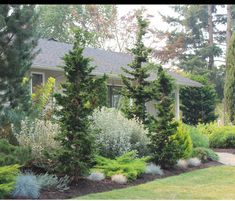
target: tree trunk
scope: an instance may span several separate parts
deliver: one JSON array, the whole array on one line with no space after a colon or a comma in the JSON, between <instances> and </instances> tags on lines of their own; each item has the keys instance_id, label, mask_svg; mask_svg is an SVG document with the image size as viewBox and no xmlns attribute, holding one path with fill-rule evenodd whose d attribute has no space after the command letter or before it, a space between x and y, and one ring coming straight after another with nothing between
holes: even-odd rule
<instances>
[{"instance_id":1,"label":"tree trunk","mask_svg":"<svg viewBox=\"0 0 235 201\"><path fill-rule=\"evenodd\" d=\"M212 47L213 45L213 29L212 14L212 9L213 5L209 4L211 5L208 5L208 25L209 41L209 46ZM208 68L211 70L214 64L214 57L213 52L212 52L209 57L209 61Z\"/></svg>"},{"instance_id":2,"label":"tree trunk","mask_svg":"<svg viewBox=\"0 0 235 201\"><path fill-rule=\"evenodd\" d=\"M227 56L228 50L230 38L231 38L232 30L231 32L232 24L232 5L230 4L228 5L227 6L227 23L226 38L226 58ZM227 61L226 64L227 66Z\"/></svg>"}]
</instances>

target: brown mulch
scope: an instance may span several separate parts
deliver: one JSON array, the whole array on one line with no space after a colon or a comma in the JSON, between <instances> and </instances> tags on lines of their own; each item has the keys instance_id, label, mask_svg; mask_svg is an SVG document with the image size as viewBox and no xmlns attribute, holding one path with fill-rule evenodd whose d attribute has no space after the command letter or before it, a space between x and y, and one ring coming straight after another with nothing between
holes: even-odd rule
<instances>
[{"instance_id":1,"label":"brown mulch","mask_svg":"<svg viewBox=\"0 0 235 201\"><path fill-rule=\"evenodd\" d=\"M191 167L185 170L180 169L164 170L164 175L162 176L157 175L143 174L136 180L132 182L130 182L126 184L118 184L113 182L109 180L97 181L91 181L87 179L82 179L77 183L70 186L70 189L64 192L54 191L56 190L46 191L42 191L39 199L68 199L88 194L93 193L109 191L116 189L124 188L141 184L158 179L181 174L182 173L193 171L199 169L207 168L209 167L221 165L221 163L212 161L205 163L198 167Z\"/></svg>"},{"instance_id":2,"label":"brown mulch","mask_svg":"<svg viewBox=\"0 0 235 201\"><path fill-rule=\"evenodd\" d=\"M212 149L216 152L221 152L228 153L235 154L235 149L233 148L227 149L217 148Z\"/></svg>"}]
</instances>

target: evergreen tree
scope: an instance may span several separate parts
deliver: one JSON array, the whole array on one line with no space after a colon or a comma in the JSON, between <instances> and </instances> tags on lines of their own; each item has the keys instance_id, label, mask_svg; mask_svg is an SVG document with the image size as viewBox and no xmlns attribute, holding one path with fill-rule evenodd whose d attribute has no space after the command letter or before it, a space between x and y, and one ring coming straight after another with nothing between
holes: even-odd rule
<instances>
[{"instance_id":1,"label":"evergreen tree","mask_svg":"<svg viewBox=\"0 0 235 201\"><path fill-rule=\"evenodd\" d=\"M225 105L226 111L228 114L231 122L235 123L235 58L235 33L233 33L231 38L228 50L226 61L227 66L226 67L226 73L224 91Z\"/></svg>"},{"instance_id":2,"label":"evergreen tree","mask_svg":"<svg viewBox=\"0 0 235 201\"><path fill-rule=\"evenodd\" d=\"M125 85L122 94L133 101L130 107L127 107L124 112L128 118L133 118L134 116L145 123L147 118L146 109L145 103L150 100L150 83L146 80L149 76L148 72L149 68L148 62L149 60L149 54L151 51L151 49L146 47L143 42L143 37L146 33L146 30L148 26L149 22L142 17L141 15L137 15L138 26L137 37L136 43L135 43L133 48L129 50L134 56L133 62L127 66L131 68L122 68L125 74L124 76L122 73L121 78L124 85Z\"/></svg>"},{"instance_id":3,"label":"evergreen tree","mask_svg":"<svg viewBox=\"0 0 235 201\"><path fill-rule=\"evenodd\" d=\"M174 103L173 92L173 83L172 78L168 75L164 71L161 66L159 66L158 73L158 79L154 81L154 87L158 93L153 93L153 99L156 100L157 117L153 119L154 122L153 127L150 127L150 132L149 136L150 140L150 147L152 155L152 159L155 163L160 165L164 168L169 168L176 164L177 159L180 159L181 149L178 143L175 139L175 135L177 130L178 123L174 120L173 107Z\"/></svg>"},{"instance_id":4,"label":"evergreen tree","mask_svg":"<svg viewBox=\"0 0 235 201\"><path fill-rule=\"evenodd\" d=\"M64 93L55 95L58 105L63 107L58 112L59 117L60 119L61 131L58 136L57 140L61 142L62 148L58 154L58 159L59 163L58 170L73 177L74 180L77 180L79 176L88 170L93 161L93 150L94 140L89 129L90 122L89 117L92 113L93 109L100 105L99 96L99 90L105 84L106 76L100 78L96 78L90 74L95 67L94 67L89 64L90 60L89 58L84 58L82 54L84 49L80 41L76 41L72 51L65 55L64 60L65 64L64 69L67 80L62 84L63 92ZM78 31L76 38L79 38L79 33Z\"/></svg>"},{"instance_id":5,"label":"evergreen tree","mask_svg":"<svg viewBox=\"0 0 235 201\"><path fill-rule=\"evenodd\" d=\"M37 16L35 15L34 6L32 5L16 5L4 4L0 6L0 109L3 114L3 118L1 120L5 119L7 122L6 116L6 112L13 111L21 110L22 112L26 112L30 109L29 72L32 60L37 52L33 51L37 43L37 39L35 36L35 28Z\"/></svg>"},{"instance_id":6,"label":"evergreen tree","mask_svg":"<svg viewBox=\"0 0 235 201\"><path fill-rule=\"evenodd\" d=\"M181 100L182 104L181 108L183 115L182 119L184 123L193 125L197 125L199 123L208 123L213 121L218 117L215 115L216 99L216 92L214 86L208 82L208 80L205 76L195 75L190 75L189 78L193 80L197 81L203 84L204 86L199 88L193 87L187 87L181 88L180 93Z\"/></svg>"}]
</instances>

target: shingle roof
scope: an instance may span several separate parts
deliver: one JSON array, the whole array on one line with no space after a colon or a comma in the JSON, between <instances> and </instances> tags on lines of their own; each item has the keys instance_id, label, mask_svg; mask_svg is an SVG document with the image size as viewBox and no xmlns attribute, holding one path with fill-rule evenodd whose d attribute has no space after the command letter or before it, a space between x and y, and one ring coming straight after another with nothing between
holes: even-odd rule
<instances>
[{"instance_id":1,"label":"shingle roof","mask_svg":"<svg viewBox=\"0 0 235 201\"><path fill-rule=\"evenodd\" d=\"M117 76L122 73L122 69L119 67L127 67L128 64L132 62L133 57L129 54L102 50L103 49L91 48L85 48L83 52L85 57L89 57L93 59L92 64L98 67L92 72L95 74L105 74L110 75ZM44 39L39 39L37 48L35 49L40 49L39 54L34 58L32 66L33 67L44 69L48 69L61 70L58 66L63 66L64 64L62 57L71 50L73 46L70 44ZM199 87L203 86L200 83L193 81L174 72L170 71L169 73L175 80L177 84L181 85ZM151 79L154 79L155 75L151 75Z\"/></svg>"}]
</instances>

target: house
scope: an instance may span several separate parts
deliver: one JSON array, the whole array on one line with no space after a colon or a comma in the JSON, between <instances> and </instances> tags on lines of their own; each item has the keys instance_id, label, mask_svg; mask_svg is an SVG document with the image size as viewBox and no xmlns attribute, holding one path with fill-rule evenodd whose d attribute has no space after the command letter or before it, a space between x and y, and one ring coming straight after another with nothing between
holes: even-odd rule
<instances>
[{"instance_id":1,"label":"house","mask_svg":"<svg viewBox=\"0 0 235 201\"><path fill-rule=\"evenodd\" d=\"M54 39L39 39L37 48L35 49L40 49L39 54L34 58L31 69L31 92L33 92L35 86L40 84L44 84L49 77L54 77L56 80L55 86L55 90L59 90L59 84L65 81L65 77L63 69L59 67L64 65L62 58L67 53L72 49L73 45L65 43L55 41ZM108 87L109 105L112 107L116 107L120 96L118 92L123 85L119 76L122 72L121 67L127 67L128 64L132 62L133 57L128 54L109 51L93 48L85 48L83 53L85 57L89 57L93 59L92 64L98 67L94 68L93 74L97 76L101 76L105 73L108 77ZM172 71L168 71L169 75L175 80L175 114L177 119L179 119L179 113L180 115L179 106L180 101L179 98L179 90L180 86L202 87L203 86L199 83L182 76ZM154 115L156 111L152 102L148 102L146 106L148 112ZM155 79L155 75L151 73L150 80Z\"/></svg>"}]
</instances>

